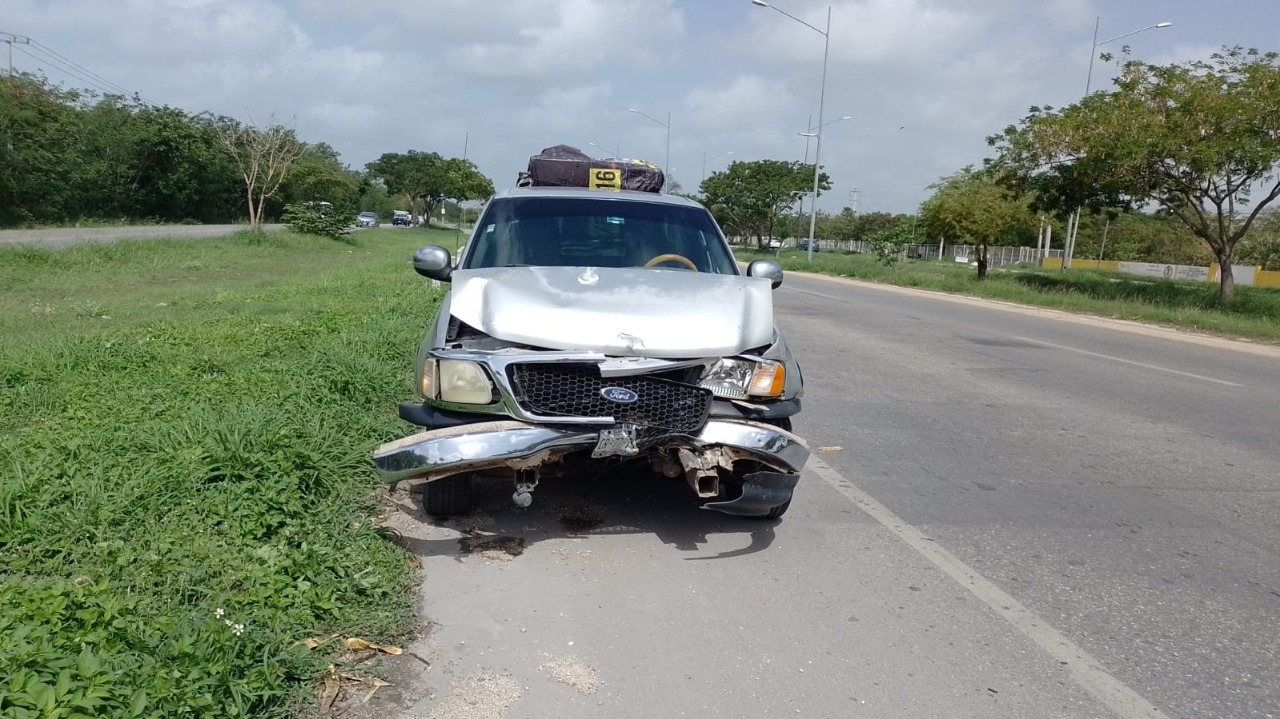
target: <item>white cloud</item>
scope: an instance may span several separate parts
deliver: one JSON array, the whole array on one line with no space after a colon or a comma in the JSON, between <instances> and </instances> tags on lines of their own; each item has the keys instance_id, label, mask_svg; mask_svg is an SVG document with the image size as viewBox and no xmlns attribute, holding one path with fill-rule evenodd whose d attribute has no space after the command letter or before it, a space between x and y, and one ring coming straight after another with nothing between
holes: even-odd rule
<instances>
[{"instance_id":1,"label":"white cloud","mask_svg":"<svg viewBox=\"0 0 1280 719\"><path fill-rule=\"evenodd\" d=\"M417 149L460 155L463 151L500 185L508 184L531 154L551 144L600 145L650 160L665 155L666 129L626 111L633 106L661 119L672 112L671 163L686 186L696 185L703 157L734 153L711 164L760 158L803 160L806 142L796 135L817 112L822 37L772 10L753 7L745 0L222 0L3 0L0 30L24 34L152 101L240 117L293 119L303 138L331 143L351 165L360 166L384 152ZM1082 93L1098 0L777 0L786 11L821 27L828 3L834 7L825 117L854 116L826 130L822 158L836 185L822 206L838 209L853 188L861 189L864 209L910 210L924 195L923 186L987 155L984 137L1021 117L1029 106L1073 102ZM1158 63L1207 56L1228 36L1232 45L1272 47L1280 6L1244 27L1197 6L1169 7L1165 0L1132 0L1120 7L1107 6L1102 28L1118 32L1160 20L1174 21L1175 28L1134 37L1135 55ZM1095 65L1094 87L1102 87L1111 71ZM33 70L32 58L17 53L18 69ZM82 85L50 69L50 77Z\"/></svg>"},{"instance_id":2,"label":"white cloud","mask_svg":"<svg viewBox=\"0 0 1280 719\"><path fill-rule=\"evenodd\" d=\"M484 78L523 81L536 78L553 84L575 82L602 69L657 63L663 55L656 48L673 46L684 38L683 14L673 7L673 0L491 0L479 4L471 0L370 0L356 5L344 0L305 0L304 6L331 18L357 22L379 17L378 39L403 46L417 46L428 54L437 53L452 72Z\"/></svg>"}]
</instances>

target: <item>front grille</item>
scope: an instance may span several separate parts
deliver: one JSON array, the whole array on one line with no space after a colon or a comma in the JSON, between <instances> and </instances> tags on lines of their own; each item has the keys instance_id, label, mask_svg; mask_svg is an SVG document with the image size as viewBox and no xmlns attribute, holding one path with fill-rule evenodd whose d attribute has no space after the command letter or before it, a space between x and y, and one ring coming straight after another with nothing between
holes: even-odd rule
<instances>
[{"instance_id":1,"label":"front grille","mask_svg":"<svg viewBox=\"0 0 1280 719\"><path fill-rule=\"evenodd\" d=\"M542 416L583 417L613 417L615 421L677 432L695 432L706 423L713 394L702 388L648 375L622 377L603 379L594 364L546 363L521 363L511 365L509 370L517 401L525 411ZM625 404L607 400L600 391L607 387L618 387L634 392L637 398L634 403Z\"/></svg>"}]
</instances>

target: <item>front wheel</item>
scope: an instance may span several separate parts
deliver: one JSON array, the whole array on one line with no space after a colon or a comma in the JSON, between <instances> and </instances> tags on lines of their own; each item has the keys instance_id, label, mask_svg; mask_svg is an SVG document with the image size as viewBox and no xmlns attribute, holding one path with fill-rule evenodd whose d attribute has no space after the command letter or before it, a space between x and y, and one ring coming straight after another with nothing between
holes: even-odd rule
<instances>
[{"instance_id":1,"label":"front wheel","mask_svg":"<svg viewBox=\"0 0 1280 719\"><path fill-rule=\"evenodd\" d=\"M473 477L469 474L460 474L429 482L423 487L422 506L426 514L435 517L451 517L470 513L473 504L471 482Z\"/></svg>"}]
</instances>

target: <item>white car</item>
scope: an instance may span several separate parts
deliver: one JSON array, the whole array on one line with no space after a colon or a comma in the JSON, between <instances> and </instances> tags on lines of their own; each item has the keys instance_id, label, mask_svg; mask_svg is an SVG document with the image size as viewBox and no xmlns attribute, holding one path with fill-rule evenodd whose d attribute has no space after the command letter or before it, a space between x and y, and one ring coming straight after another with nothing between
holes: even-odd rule
<instances>
[{"instance_id":1,"label":"white car","mask_svg":"<svg viewBox=\"0 0 1280 719\"><path fill-rule=\"evenodd\" d=\"M359 213L356 219L356 226L360 228L375 228L379 226L379 222L377 214L369 211Z\"/></svg>"}]
</instances>

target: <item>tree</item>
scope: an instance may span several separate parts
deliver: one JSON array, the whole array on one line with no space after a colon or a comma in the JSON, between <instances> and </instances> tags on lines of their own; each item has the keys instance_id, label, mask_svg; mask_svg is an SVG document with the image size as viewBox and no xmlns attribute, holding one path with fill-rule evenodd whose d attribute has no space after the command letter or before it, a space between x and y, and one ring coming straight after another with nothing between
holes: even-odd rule
<instances>
[{"instance_id":1,"label":"tree","mask_svg":"<svg viewBox=\"0 0 1280 719\"><path fill-rule=\"evenodd\" d=\"M814 165L798 162L766 159L748 162L734 161L726 170L712 174L701 183L701 190L704 204L710 208L718 221L730 234L743 235L756 238L758 245L763 248L764 238L772 235L777 218L812 188ZM819 192L830 189L830 178L824 172L820 175Z\"/></svg>"},{"instance_id":2,"label":"tree","mask_svg":"<svg viewBox=\"0 0 1280 719\"><path fill-rule=\"evenodd\" d=\"M1241 261L1260 266L1265 270L1280 270L1280 214L1271 212L1260 215L1256 226L1240 244L1238 248Z\"/></svg>"},{"instance_id":3,"label":"tree","mask_svg":"<svg viewBox=\"0 0 1280 719\"><path fill-rule=\"evenodd\" d=\"M359 173L349 170L342 164L336 151L326 143L308 144L291 171L288 179L280 193L290 204L324 201L332 203L338 216L349 216L360 210L361 180Z\"/></svg>"},{"instance_id":4,"label":"tree","mask_svg":"<svg viewBox=\"0 0 1280 719\"><path fill-rule=\"evenodd\" d=\"M877 211L857 215L850 207L845 207L840 214L832 217L829 223L829 234L835 239L842 241L870 241L871 237L881 232L895 229L906 223L909 218L905 215L898 215Z\"/></svg>"},{"instance_id":5,"label":"tree","mask_svg":"<svg viewBox=\"0 0 1280 719\"><path fill-rule=\"evenodd\" d=\"M989 164L1006 182L1055 189L1058 196L1080 205L1143 205L1153 202L1178 219L1210 247L1221 269L1220 299L1225 302L1233 297L1234 281L1231 268L1238 246L1262 211L1280 195L1280 55L1235 47L1213 54L1209 60L1159 66L1136 61L1125 62L1113 92L1098 92L1065 109L1036 108L1017 126L987 140L999 153Z\"/></svg>"},{"instance_id":6,"label":"tree","mask_svg":"<svg viewBox=\"0 0 1280 719\"><path fill-rule=\"evenodd\" d=\"M297 139L293 131L273 121L261 129L231 120L225 120L216 125L220 144L233 160L243 178L251 231L260 232L265 203L278 192L296 161L304 154L306 146Z\"/></svg>"},{"instance_id":7,"label":"tree","mask_svg":"<svg viewBox=\"0 0 1280 719\"><path fill-rule=\"evenodd\" d=\"M444 158L437 153L411 150L405 153L385 153L376 160L366 165L367 171L382 182L390 193L404 196L412 213L420 206L423 217L431 217L440 204L447 199L461 201L485 199L493 194L494 189L491 181L480 172L471 161L458 158Z\"/></svg>"},{"instance_id":8,"label":"tree","mask_svg":"<svg viewBox=\"0 0 1280 719\"><path fill-rule=\"evenodd\" d=\"M896 263L908 245L912 244L916 239L912 228L904 224L899 224L891 228L880 230L869 235L866 239L882 264L892 266Z\"/></svg>"},{"instance_id":9,"label":"tree","mask_svg":"<svg viewBox=\"0 0 1280 719\"><path fill-rule=\"evenodd\" d=\"M1033 221L1027 197L1018 197L1002 186L990 174L967 167L931 186L936 192L920 206L920 218L926 232L932 236L942 236L975 244L977 251L977 273L979 279L986 278L989 246L1003 241L1014 245L1020 244L1020 234L1032 231Z\"/></svg>"}]
</instances>

